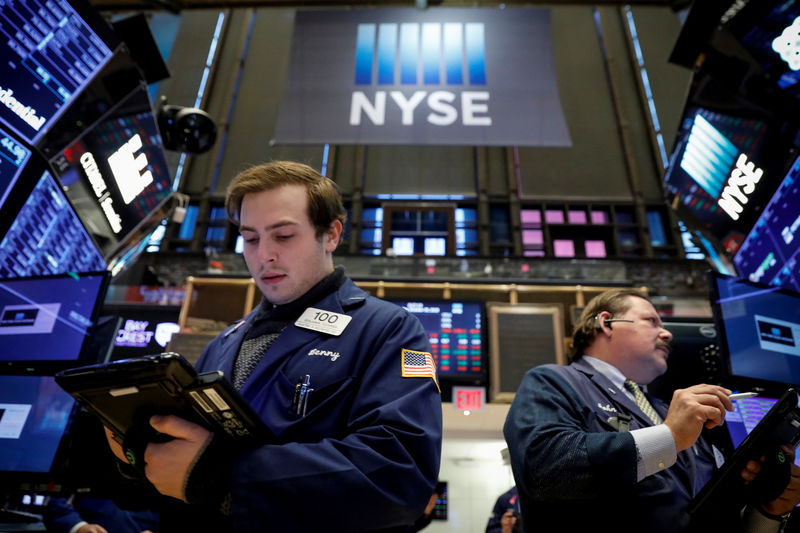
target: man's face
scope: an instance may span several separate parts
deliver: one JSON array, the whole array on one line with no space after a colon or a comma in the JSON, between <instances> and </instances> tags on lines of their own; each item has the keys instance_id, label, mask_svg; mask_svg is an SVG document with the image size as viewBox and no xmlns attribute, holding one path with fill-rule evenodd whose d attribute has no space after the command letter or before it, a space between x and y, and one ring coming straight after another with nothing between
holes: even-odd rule
<instances>
[{"instance_id":1,"label":"man's face","mask_svg":"<svg viewBox=\"0 0 800 533\"><path fill-rule=\"evenodd\" d=\"M630 308L622 314L612 317L630 320L634 322L612 322L612 338L617 355L620 369L629 378L641 384L646 384L667 371L667 361L670 349L669 344L673 335L667 330L663 328L661 320L654 307L647 300L629 295L628 300Z\"/></svg>"},{"instance_id":2,"label":"man's face","mask_svg":"<svg viewBox=\"0 0 800 533\"><path fill-rule=\"evenodd\" d=\"M296 300L322 279L333 271L332 253L336 248L342 229L341 222L335 221L321 239L316 238L315 229L308 216L306 189L301 185L286 185L275 189L244 195L240 211L240 233L244 239L243 255L249 271L267 300L276 305L284 304Z\"/></svg>"}]
</instances>

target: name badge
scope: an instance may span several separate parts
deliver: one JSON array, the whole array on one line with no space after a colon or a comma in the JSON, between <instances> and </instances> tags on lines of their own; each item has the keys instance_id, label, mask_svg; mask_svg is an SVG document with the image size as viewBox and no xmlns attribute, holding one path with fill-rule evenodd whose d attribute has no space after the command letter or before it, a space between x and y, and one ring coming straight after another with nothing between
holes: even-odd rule
<instances>
[{"instance_id":1,"label":"name badge","mask_svg":"<svg viewBox=\"0 0 800 533\"><path fill-rule=\"evenodd\" d=\"M340 336L353 317L347 315L309 307L304 312L296 321L295 325L302 328L320 332L334 336Z\"/></svg>"}]
</instances>

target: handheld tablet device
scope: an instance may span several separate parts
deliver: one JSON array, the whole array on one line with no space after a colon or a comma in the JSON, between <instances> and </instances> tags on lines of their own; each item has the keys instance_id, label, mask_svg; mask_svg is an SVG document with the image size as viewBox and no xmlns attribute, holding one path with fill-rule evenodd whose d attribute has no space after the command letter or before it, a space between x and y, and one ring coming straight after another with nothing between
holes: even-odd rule
<instances>
[{"instance_id":1,"label":"handheld tablet device","mask_svg":"<svg viewBox=\"0 0 800 533\"><path fill-rule=\"evenodd\" d=\"M798 405L799 396L796 390L790 387L784 393L720 468L690 502L688 510L692 514L700 514L712 511L716 504L729 503L736 501L743 503L749 502L758 503L775 499L786 486L791 460L779 449L783 445L794 447L800 442L800 409ZM766 458L761 472L754 481L746 485L740 474L749 460L760 460L761 456Z\"/></svg>"},{"instance_id":2,"label":"handheld tablet device","mask_svg":"<svg viewBox=\"0 0 800 533\"><path fill-rule=\"evenodd\" d=\"M148 442L160 442L171 440L169 436L156 432L149 423L150 417L157 414L174 414L202 426L226 439L237 449L255 447L266 442L270 431L260 418L220 372L198 374L190 363L177 353L163 353L148 356L68 369L55 375L56 383L89 411L95 414L113 433L131 464L140 468L144 467L143 454Z\"/></svg>"}]
</instances>

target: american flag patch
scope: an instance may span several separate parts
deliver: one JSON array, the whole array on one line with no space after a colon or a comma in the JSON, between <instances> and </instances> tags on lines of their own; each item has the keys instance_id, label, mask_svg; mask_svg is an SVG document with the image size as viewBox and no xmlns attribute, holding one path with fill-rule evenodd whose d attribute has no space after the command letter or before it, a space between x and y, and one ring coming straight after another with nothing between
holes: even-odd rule
<instances>
[{"instance_id":1,"label":"american flag patch","mask_svg":"<svg viewBox=\"0 0 800 533\"><path fill-rule=\"evenodd\" d=\"M432 355L427 352L416 351L407 349L402 349L402 377L428 377L432 378L438 387L438 383L436 379L436 370Z\"/></svg>"}]
</instances>

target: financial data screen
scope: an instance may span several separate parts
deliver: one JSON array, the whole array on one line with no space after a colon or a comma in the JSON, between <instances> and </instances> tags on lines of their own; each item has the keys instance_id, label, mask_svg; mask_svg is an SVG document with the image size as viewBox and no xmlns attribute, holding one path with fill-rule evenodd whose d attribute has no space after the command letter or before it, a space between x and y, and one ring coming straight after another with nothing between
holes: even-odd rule
<instances>
[{"instance_id":1,"label":"financial data screen","mask_svg":"<svg viewBox=\"0 0 800 533\"><path fill-rule=\"evenodd\" d=\"M443 300L435 301L394 301L394 303L406 309L419 319L428 336L439 377L482 378L485 372L483 356L483 340L482 329L483 317L481 302Z\"/></svg>"},{"instance_id":2,"label":"financial data screen","mask_svg":"<svg viewBox=\"0 0 800 533\"><path fill-rule=\"evenodd\" d=\"M800 259L800 157L795 162L749 233L733 260L739 274L745 276L751 281L764 284L784 287L800 293L800 271L797 266Z\"/></svg>"},{"instance_id":3,"label":"financial data screen","mask_svg":"<svg viewBox=\"0 0 800 533\"><path fill-rule=\"evenodd\" d=\"M112 56L112 51L66 0L4 0L0 12L0 29L4 46L0 44L0 120L29 143L34 143L47 129L49 124L58 116L65 106L93 77Z\"/></svg>"}]
</instances>

